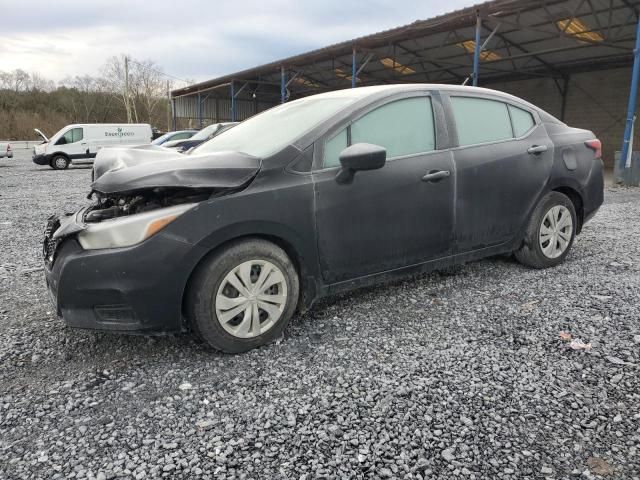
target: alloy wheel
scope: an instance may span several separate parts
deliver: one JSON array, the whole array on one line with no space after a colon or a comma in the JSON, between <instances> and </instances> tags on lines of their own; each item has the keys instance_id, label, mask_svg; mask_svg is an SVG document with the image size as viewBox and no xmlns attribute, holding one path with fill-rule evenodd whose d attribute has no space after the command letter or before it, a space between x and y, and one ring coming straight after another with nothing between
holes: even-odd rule
<instances>
[{"instance_id":1,"label":"alloy wheel","mask_svg":"<svg viewBox=\"0 0 640 480\"><path fill-rule=\"evenodd\" d=\"M275 325L281 317L287 302L287 285L285 277L280 269L271 262L264 260L252 260L243 263L232 269L224 278L219 287L214 300L216 316L222 327L230 334L239 338L252 338L263 334Z\"/></svg>"},{"instance_id":2,"label":"alloy wheel","mask_svg":"<svg viewBox=\"0 0 640 480\"><path fill-rule=\"evenodd\" d=\"M539 244L544 255L548 258L557 258L563 254L567 249L571 241L573 229L573 220L570 212L564 205L556 205L549 210L543 218L539 232Z\"/></svg>"}]
</instances>

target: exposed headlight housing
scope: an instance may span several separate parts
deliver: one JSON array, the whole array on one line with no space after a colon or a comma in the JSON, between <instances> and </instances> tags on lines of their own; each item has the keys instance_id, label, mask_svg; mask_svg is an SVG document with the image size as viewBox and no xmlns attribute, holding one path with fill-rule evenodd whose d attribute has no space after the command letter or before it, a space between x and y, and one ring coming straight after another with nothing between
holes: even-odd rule
<instances>
[{"instance_id":1,"label":"exposed headlight housing","mask_svg":"<svg viewBox=\"0 0 640 480\"><path fill-rule=\"evenodd\" d=\"M135 245L151 237L181 215L196 205L192 203L164 208L142 213L134 214L124 217L106 220L95 224L90 224L78 234L78 241L85 250L116 248L126 247Z\"/></svg>"}]
</instances>

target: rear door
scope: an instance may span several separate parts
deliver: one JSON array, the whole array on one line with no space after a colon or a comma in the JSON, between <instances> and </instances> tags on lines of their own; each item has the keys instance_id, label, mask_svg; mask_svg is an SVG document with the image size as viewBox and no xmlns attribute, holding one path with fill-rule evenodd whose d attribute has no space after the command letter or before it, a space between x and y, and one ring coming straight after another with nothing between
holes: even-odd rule
<instances>
[{"instance_id":1,"label":"rear door","mask_svg":"<svg viewBox=\"0 0 640 480\"><path fill-rule=\"evenodd\" d=\"M429 95L392 100L374 107L345 126L338 126L317 143L316 151L321 161L319 170L314 173L318 243L322 273L326 283L337 283L364 276L420 263L449 255L453 230L453 192L454 178L453 163L450 151L436 151L437 118L445 118L438 102L440 115L433 115L436 104ZM381 169L357 172L351 184L338 184L335 179L339 166L339 154L345 147L357 143L370 143L384 146L387 150L387 162ZM425 175L434 172L448 172L447 176L431 181L422 180Z\"/></svg>"},{"instance_id":2,"label":"rear door","mask_svg":"<svg viewBox=\"0 0 640 480\"><path fill-rule=\"evenodd\" d=\"M453 150L457 179L456 224L456 240L458 252L470 251L501 244L512 240L522 229L546 184L551 170L553 159L553 145L539 119L537 113L526 106L503 101L500 97L465 95L452 92L446 105L455 126L459 146Z\"/></svg>"}]
</instances>

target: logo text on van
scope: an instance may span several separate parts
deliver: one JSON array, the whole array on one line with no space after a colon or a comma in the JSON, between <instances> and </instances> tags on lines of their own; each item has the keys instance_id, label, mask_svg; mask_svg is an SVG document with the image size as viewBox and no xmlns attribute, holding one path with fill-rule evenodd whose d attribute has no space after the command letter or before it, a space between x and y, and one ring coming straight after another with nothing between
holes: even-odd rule
<instances>
[{"instance_id":1,"label":"logo text on van","mask_svg":"<svg viewBox=\"0 0 640 480\"><path fill-rule=\"evenodd\" d=\"M125 131L120 127L118 127L116 132L105 132L105 136L110 137L115 137L134 136L135 134L136 133L129 131Z\"/></svg>"}]
</instances>

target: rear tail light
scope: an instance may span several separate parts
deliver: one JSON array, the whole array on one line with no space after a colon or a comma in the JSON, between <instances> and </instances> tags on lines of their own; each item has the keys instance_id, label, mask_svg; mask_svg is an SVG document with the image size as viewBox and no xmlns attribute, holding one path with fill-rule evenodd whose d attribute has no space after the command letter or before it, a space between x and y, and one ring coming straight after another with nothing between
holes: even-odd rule
<instances>
[{"instance_id":1,"label":"rear tail light","mask_svg":"<svg viewBox=\"0 0 640 480\"><path fill-rule=\"evenodd\" d=\"M591 140L585 141L585 145L593 150L594 150L596 159L600 159L602 156L602 146L601 141L597 139L595 139Z\"/></svg>"}]
</instances>

